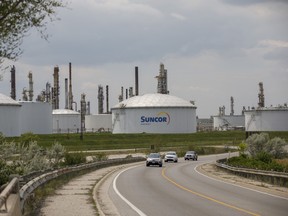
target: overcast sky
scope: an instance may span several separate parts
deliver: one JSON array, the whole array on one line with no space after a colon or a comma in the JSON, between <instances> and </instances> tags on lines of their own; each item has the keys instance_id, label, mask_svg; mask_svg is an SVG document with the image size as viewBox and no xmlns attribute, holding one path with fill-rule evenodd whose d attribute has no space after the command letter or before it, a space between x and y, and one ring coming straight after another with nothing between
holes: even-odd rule
<instances>
[{"instance_id":1,"label":"overcast sky","mask_svg":"<svg viewBox=\"0 0 288 216\"><path fill-rule=\"evenodd\" d=\"M23 41L24 52L17 62L6 62L6 64L14 64L16 68L17 99L22 98L22 91L24 87L28 88L28 73L32 70L34 83L34 99L45 87L47 81L53 84L53 69L57 64L60 69L60 108L64 108L64 79L68 77L68 63L72 62L72 76L74 98L79 105L81 93L86 93L86 98L91 104L91 113L98 114L98 85L109 85L110 91L110 108L118 103L118 97L121 92L121 85L125 88L134 87L134 67L139 66L139 89L140 95L157 92L157 81L155 77L159 72L159 66L162 61L168 71L168 89L172 95L188 100L194 100L197 107L196 114L201 118L207 118L213 115L217 115L219 106L226 106L226 114L230 114L230 97L234 96L235 106L235 114L240 114L243 106L249 107L257 106L259 89L258 83L263 81L266 106L288 103L288 0L124 0L70 0L67 8L58 10L58 16L60 20L48 25L47 32L50 36L48 42L42 39L37 31L30 31L28 36ZM0 84L0 92L10 96L10 72L6 71Z\"/></svg>"}]
</instances>

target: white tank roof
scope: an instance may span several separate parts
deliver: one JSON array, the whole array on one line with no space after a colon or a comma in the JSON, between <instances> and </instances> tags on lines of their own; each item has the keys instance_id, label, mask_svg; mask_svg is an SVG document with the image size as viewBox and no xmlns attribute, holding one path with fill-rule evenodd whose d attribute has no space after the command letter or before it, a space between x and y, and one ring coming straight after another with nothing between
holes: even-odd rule
<instances>
[{"instance_id":1,"label":"white tank roof","mask_svg":"<svg viewBox=\"0 0 288 216\"><path fill-rule=\"evenodd\" d=\"M196 108L196 106L185 100L177 97L165 94L146 94L142 96L135 96L121 102L116 105L112 108L127 108L146 107L191 107Z\"/></svg>"},{"instance_id":2,"label":"white tank roof","mask_svg":"<svg viewBox=\"0 0 288 216\"><path fill-rule=\"evenodd\" d=\"M53 114L57 114L55 115L60 114L58 115L63 114L78 115L80 115L80 113L73 110L65 109L55 109L57 110L53 110L52 113Z\"/></svg>"},{"instance_id":3,"label":"white tank roof","mask_svg":"<svg viewBox=\"0 0 288 216\"><path fill-rule=\"evenodd\" d=\"M8 106L6 105L17 106L21 106L18 102L12 99L12 98L0 93L0 105L4 105Z\"/></svg>"}]
</instances>

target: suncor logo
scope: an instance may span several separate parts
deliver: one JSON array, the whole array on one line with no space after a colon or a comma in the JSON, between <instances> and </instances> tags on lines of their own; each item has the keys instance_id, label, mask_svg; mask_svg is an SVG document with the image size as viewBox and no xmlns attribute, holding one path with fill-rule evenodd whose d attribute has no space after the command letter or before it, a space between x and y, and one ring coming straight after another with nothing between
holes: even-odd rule
<instances>
[{"instance_id":1,"label":"suncor logo","mask_svg":"<svg viewBox=\"0 0 288 216\"><path fill-rule=\"evenodd\" d=\"M141 116L140 120L142 125L149 125L153 123L164 123L168 125L170 122L170 115L166 112L160 112L155 116Z\"/></svg>"}]
</instances>

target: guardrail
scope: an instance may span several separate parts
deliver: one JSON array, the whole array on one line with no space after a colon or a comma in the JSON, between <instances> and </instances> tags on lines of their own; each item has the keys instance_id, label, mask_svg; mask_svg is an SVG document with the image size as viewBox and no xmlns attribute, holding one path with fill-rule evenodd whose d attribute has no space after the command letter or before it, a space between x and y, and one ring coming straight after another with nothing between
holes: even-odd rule
<instances>
[{"instance_id":1,"label":"guardrail","mask_svg":"<svg viewBox=\"0 0 288 216\"><path fill-rule=\"evenodd\" d=\"M224 163L226 160L227 159L216 160L216 166L227 170L234 173L234 174L248 178L259 180L281 186L288 187L288 173L283 172L269 171L253 169L243 168L237 167L233 167L228 165Z\"/></svg>"},{"instance_id":2,"label":"guardrail","mask_svg":"<svg viewBox=\"0 0 288 216\"><path fill-rule=\"evenodd\" d=\"M8 198L12 193L17 194L19 189L19 181L17 177L14 177L7 185L1 193L0 196L0 210L4 204L5 210L6 213L8 211L7 204L7 200Z\"/></svg>"},{"instance_id":3,"label":"guardrail","mask_svg":"<svg viewBox=\"0 0 288 216\"><path fill-rule=\"evenodd\" d=\"M5 204L5 212L0 211L0 216L2 212L3 213L8 213L10 209L7 209L7 201L9 197L12 193L19 193L20 201L20 211L23 212L25 202L32 192L40 186L48 181L49 181L58 177L66 174L83 170L89 170L89 169L93 170L95 169L118 164L131 163L141 161L145 159L142 157L130 157L132 158L114 159L109 159L109 160L90 163L58 169L56 170L49 170L42 172L36 172L19 178L15 177L5 188L0 195L0 210ZM22 181L24 185L19 189L19 181Z\"/></svg>"}]
</instances>

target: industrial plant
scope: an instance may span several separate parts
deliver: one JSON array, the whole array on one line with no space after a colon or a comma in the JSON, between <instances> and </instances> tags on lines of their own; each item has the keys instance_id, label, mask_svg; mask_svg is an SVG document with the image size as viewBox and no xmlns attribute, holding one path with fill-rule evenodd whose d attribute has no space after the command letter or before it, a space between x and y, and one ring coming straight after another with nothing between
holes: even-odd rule
<instances>
[{"instance_id":1,"label":"industrial plant","mask_svg":"<svg viewBox=\"0 0 288 216\"><path fill-rule=\"evenodd\" d=\"M193 101L187 101L178 97L169 94L168 85L168 73L163 63L160 64L159 70L159 74L154 77L157 79L157 93L139 94L139 69L137 65L135 68L135 86L126 88L122 86L118 98L119 102L110 109L109 104L109 86L98 85L98 113L93 115L90 111L90 101L86 101L85 93L81 93L81 100L78 102L73 99L72 82L72 64L69 62L69 77L65 79L64 93L65 97L65 104L63 108L60 108L60 95L59 76L60 70L58 66L55 66L53 72L53 84L47 82L44 90L39 93L34 101L33 77L33 73L29 71L28 76L29 88L23 88L22 95L22 100L16 102L16 68L11 66L11 92L10 97L0 93L0 132L9 137L18 136L27 132L32 132L36 134L67 133L100 132L123 133L193 133L204 130L245 130L249 133L263 131L288 131L288 109L287 104L276 107L265 107L264 89L262 81L259 84L258 107L247 108L243 107L242 111L238 116L234 112L234 97L230 96L230 114L226 114L225 106L220 106L218 114L206 119L201 119L196 116L196 107ZM104 103L107 105L104 109Z\"/></svg>"}]
</instances>

